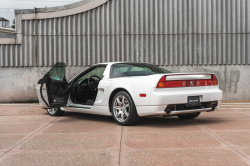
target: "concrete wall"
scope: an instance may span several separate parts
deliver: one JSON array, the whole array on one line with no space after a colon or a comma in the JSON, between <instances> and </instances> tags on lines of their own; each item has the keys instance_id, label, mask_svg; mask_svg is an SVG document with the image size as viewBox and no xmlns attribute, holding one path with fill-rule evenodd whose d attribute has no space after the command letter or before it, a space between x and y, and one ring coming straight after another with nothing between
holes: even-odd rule
<instances>
[{"instance_id":1,"label":"concrete wall","mask_svg":"<svg viewBox=\"0 0 250 166\"><path fill-rule=\"evenodd\" d=\"M49 67L22 67L10 68L0 67L0 102L38 102L37 93L35 87L39 79L43 77L49 69ZM249 76L250 66L248 65L210 65L204 66L161 66L169 70L175 72L211 72L216 74L219 80L219 85L221 90L223 90L223 100L250 100L250 74ZM69 80L81 71L87 67L67 67L66 78Z\"/></svg>"},{"instance_id":2,"label":"concrete wall","mask_svg":"<svg viewBox=\"0 0 250 166\"><path fill-rule=\"evenodd\" d=\"M0 67L0 103L7 102L37 102L38 100L36 89L35 87L39 79L40 79L49 71L50 67L16 67L12 68L4 67ZM87 67L68 67L66 71L66 78L69 80L81 71Z\"/></svg>"}]
</instances>

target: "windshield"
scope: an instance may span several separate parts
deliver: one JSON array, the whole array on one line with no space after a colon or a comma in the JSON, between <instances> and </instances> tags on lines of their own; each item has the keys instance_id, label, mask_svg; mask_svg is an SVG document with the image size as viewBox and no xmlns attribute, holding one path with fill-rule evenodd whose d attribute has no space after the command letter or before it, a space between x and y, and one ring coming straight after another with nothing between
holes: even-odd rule
<instances>
[{"instance_id":1,"label":"windshield","mask_svg":"<svg viewBox=\"0 0 250 166\"><path fill-rule=\"evenodd\" d=\"M156 74L167 73L172 73L169 71L154 65L146 63L118 63L120 64L116 64L112 65L111 72L111 78L123 77L130 76L140 76Z\"/></svg>"}]
</instances>

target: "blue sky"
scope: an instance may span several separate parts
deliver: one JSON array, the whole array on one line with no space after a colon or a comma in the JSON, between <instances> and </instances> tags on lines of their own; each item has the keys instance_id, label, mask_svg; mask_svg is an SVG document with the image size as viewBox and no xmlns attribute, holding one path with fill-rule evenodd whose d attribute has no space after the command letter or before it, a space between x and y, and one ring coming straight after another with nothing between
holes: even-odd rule
<instances>
[{"instance_id":1,"label":"blue sky","mask_svg":"<svg viewBox=\"0 0 250 166\"><path fill-rule=\"evenodd\" d=\"M68 4L79 1L81 0L0 0L0 17L3 17L9 20L11 23L15 16L14 13L14 9L33 9L34 7L41 8L48 7L59 6Z\"/></svg>"}]
</instances>

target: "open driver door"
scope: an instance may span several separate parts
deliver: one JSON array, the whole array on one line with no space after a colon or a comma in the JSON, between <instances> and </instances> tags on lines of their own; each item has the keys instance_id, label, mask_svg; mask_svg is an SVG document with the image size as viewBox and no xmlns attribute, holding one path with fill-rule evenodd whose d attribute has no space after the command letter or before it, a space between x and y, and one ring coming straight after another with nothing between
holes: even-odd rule
<instances>
[{"instance_id":1,"label":"open driver door","mask_svg":"<svg viewBox=\"0 0 250 166\"><path fill-rule=\"evenodd\" d=\"M66 106L69 97L70 87L65 77L66 65L65 63L59 62L58 61L49 71L49 72L44 75L43 79L39 80L38 84L36 88L37 88L39 103L43 109L51 108L56 108Z\"/></svg>"}]
</instances>

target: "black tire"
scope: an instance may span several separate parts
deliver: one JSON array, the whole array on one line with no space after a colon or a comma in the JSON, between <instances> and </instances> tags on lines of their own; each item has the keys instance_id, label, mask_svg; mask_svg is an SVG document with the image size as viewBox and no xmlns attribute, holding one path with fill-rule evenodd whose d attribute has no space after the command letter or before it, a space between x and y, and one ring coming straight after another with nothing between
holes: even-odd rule
<instances>
[{"instance_id":1,"label":"black tire","mask_svg":"<svg viewBox=\"0 0 250 166\"><path fill-rule=\"evenodd\" d=\"M51 116L60 116L64 114L64 111L60 111L62 110L59 108L50 108L52 109L47 109L48 114Z\"/></svg>"},{"instance_id":2,"label":"black tire","mask_svg":"<svg viewBox=\"0 0 250 166\"><path fill-rule=\"evenodd\" d=\"M113 118L119 125L126 126L133 125L139 122L140 118L138 114L134 103L131 96L125 91L120 91L113 97L112 102L110 107L113 117ZM118 104L117 99L117 97L119 101L120 96L121 97L121 106L117 106L118 109L114 109L114 105ZM118 114L117 111L121 108L119 107L124 108L119 111L120 112L120 111L124 113ZM122 115L120 114L124 114L123 115L123 120L125 121L122 121ZM125 97L123 101L122 102L123 97L121 96L123 96ZM129 105L126 107L127 103ZM125 112L128 114L127 116L125 113ZM122 104L123 102L124 104L123 106ZM120 116L120 119L119 117Z\"/></svg>"},{"instance_id":3,"label":"black tire","mask_svg":"<svg viewBox=\"0 0 250 166\"><path fill-rule=\"evenodd\" d=\"M200 112L191 114L183 115L178 116L179 118L184 120L193 119L199 116L200 114Z\"/></svg>"}]
</instances>

